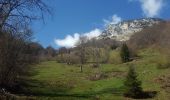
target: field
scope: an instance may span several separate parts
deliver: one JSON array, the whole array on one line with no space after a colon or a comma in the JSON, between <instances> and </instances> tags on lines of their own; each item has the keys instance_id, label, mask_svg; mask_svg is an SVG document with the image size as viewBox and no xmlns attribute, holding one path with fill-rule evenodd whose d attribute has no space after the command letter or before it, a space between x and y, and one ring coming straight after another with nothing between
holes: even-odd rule
<instances>
[{"instance_id":1,"label":"field","mask_svg":"<svg viewBox=\"0 0 170 100\"><path fill-rule=\"evenodd\" d=\"M153 98L148 98L148 100L169 100L170 98L168 93L165 88L163 90L162 85L162 84L157 81L159 77L164 76L168 76L170 73L169 74L170 69L169 68L159 69L158 66L157 62L161 61L162 57L160 53L153 50L147 49L149 50L143 50L139 52L139 57L138 59L128 63L122 64L101 64L99 68L93 68L89 65L91 64L85 65L84 65L83 69L83 73L80 72L80 69L78 65L69 65L57 63L56 61L51 61L43 62L33 67L35 74L30 77L32 81L29 81L29 85L25 90L35 96L36 99L41 100L126 100L131 98L127 98L123 97L123 92L124 88L123 84L128 68L128 66L134 66L139 76L139 79L143 82L142 86L145 92L146 91L156 91L157 95Z\"/></svg>"}]
</instances>

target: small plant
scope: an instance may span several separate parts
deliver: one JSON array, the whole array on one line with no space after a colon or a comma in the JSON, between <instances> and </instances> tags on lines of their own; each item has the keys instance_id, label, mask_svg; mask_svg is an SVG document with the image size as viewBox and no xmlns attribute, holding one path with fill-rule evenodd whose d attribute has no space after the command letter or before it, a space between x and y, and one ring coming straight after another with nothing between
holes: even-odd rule
<instances>
[{"instance_id":1,"label":"small plant","mask_svg":"<svg viewBox=\"0 0 170 100\"><path fill-rule=\"evenodd\" d=\"M130 61L130 53L127 45L124 43L121 48L120 54L122 62L124 63Z\"/></svg>"},{"instance_id":2,"label":"small plant","mask_svg":"<svg viewBox=\"0 0 170 100\"><path fill-rule=\"evenodd\" d=\"M143 94L143 91L141 85L141 80L140 82L137 78L137 73L135 71L134 67L130 66L129 69L128 74L124 83L125 87L125 90L124 95L128 97L136 98L140 98Z\"/></svg>"}]
</instances>

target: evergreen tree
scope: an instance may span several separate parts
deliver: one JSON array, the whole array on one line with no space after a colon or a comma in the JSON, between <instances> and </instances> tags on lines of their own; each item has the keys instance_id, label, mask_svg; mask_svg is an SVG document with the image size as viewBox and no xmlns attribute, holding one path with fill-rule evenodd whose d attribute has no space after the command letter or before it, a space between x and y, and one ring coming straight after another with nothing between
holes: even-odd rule
<instances>
[{"instance_id":1,"label":"evergreen tree","mask_svg":"<svg viewBox=\"0 0 170 100\"><path fill-rule=\"evenodd\" d=\"M125 87L125 90L124 95L130 97L136 98L140 98L141 97L143 92L142 90L141 83L142 82L137 79L137 73L135 71L134 67L131 66L129 69L128 74L124 83Z\"/></svg>"},{"instance_id":2,"label":"evergreen tree","mask_svg":"<svg viewBox=\"0 0 170 100\"><path fill-rule=\"evenodd\" d=\"M124 43L121 48L120 54L122 61L122 62L126 62L130 61L130 53L127 45Z\"/></svg>"}]
</instances>

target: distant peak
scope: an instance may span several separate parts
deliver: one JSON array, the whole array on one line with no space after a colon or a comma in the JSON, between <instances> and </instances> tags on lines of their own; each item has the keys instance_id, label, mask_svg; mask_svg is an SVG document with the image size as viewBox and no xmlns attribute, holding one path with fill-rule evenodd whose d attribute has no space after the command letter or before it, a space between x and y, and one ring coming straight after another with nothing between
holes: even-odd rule
<instances>
[{"instance_id":1,"label":"distant peak","mask_svg":"<svg viewBox=\"0 0 170 100\"><path fill-rule=\"evenodd\" d=\"M142 30L148 27L150 27L163 21L165 20L158 18L141 18L139 19L129 20L125 20L120 22L116 24L110 24L107 26L106 27L102 34L98 37L101 38L109 38L114 39L120 41L125 41L129 39L133 34Z\"/></svg>"}]
</instances>

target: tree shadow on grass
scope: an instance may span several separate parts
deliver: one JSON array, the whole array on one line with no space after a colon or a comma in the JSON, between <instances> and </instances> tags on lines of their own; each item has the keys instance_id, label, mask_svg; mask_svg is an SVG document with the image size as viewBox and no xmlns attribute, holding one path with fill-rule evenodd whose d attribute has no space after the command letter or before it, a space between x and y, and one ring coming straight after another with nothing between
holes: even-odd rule
<instances>
[{"instance_id":1,"label":"tree shadow on grass","mask_svg":"<svg viewBox=\"0 0 170 100\"><path fill-rule=\"evenodd\" d=\"M112 94L118 96L122 96L124 88L123 90L123 87L113 88L106 88L102 90L98 91L90 91L86 92L86 91L79 93L68 93L70 90L71 89L66 87L68 86L56 86L56 88L52 89L50 87L49 91L46 92L46 91L41 92L43 91L38 92L36 91L32 91L29 89L36 88L34 89L41 88L43 89L47 87L41 82L36 80L29 80L28 82L24 82L26 83L24 87L30 87L28 88L23 89L25 88L23 88L20 92L20 94L23 94L27 96L45 97L69 97L84 98L94 98L98 95L107 94Z\"/></svg>"},{"instance_id":2,"label":"tree shadow on grass","mask_svg":"<svg viewBox=\"0 0 170 100\"><path fill-rule=\"evenodd\" d=\"M144 91L143 94L142 94L140 99L146 99L153 98L157 95L157 91Z\"/></svg>"},{"instance_id":3,"label":"tree shadow on grass","mask_svg":"<svg viewBox=\"0 0 170 100\"><path fill-rule=\"evenodd\" d=\"M97 96L97 95L108 94L112 94L118 96L122 96L123 92L123 88L106 88L100 91L92 91L81 93L73 94L69 93L71 94L65 93L53 93L55 94L51 93L44 93L32 94L35 96L40 96L55 97L70 97L85 98L93 98Z\"/></svg>"},{"instance_id":4,"label":"tree shadow on grass","mask_svg":"<svg viewBox=\"0 0 170 100\"><path fill-rule=\"evenodd\" d=\"M42 90L40 89L46 90L51 90L51 91L55 90L56 93L61 93L66 92L70 89L66 87L68 86L61 85L63 86L60 85L62 84L58 85L60 84L55 84L55 86L51 86L45 82L37 80L32 80L28 79L30 80L24 80L21 86L23 87L21 89L23 90L20 92L30 93L34 92L30 90L35 89L33 90L38 89ZM43 91L41 92L46 92L44 91Z\"/></svg>"},{"instance_id":5,"label":"tree shadow on grass","mask_svg":"<svg viewBox=\"0 0 170 100\"><path fill-rule=\"evenodd\" d=\"M54 84L56 85L51 87L49 86L43 82L38 80L28 79L29 80L24 79L18 90L14 92L15 94L29 96L44 97L69 97L84 98L91 98L92 96L88 94L72 94L67 92L70 91L71 88L68 88L68 86L59 84Z\"/></svg>"},{"instance_id":6,"label":"tree shadow on grass","mask_svg":"<svg viewBox=\"0 0 170 100\"><path fill-rule=\"evenodd\" d=\"M20 78L19 83L16 87L17 88L10 93L12 93L20 95L24 95L28 96L32 95L33 96L40 95L44 96L42 95L46 96L47 95L52 96L58 94L63 94L67 92L67 90L68 92L70 88L67 87L69 86L65 86L68 84L62 84L60 80L59 82L53 81L56 83L52 84L48 80L45 81L31 78L33 77L37 75L38 75L38 71L32 70L34 71L30 71L30 73L29 73L24 77Z\"/></svg>"},{"instance_id":7,"label":"tree shadow on grass","mask_svg":"<svg viewBox=\"0 0 170 100\"><path fill-rule=\"evenodd\" d=\"M153 98L157 95L157 91L146 91L142 92L140 95L133 97L131 97L127 95L124 96L126 97L136 99L148 99Z\"/></svg>"}]
</instances>

